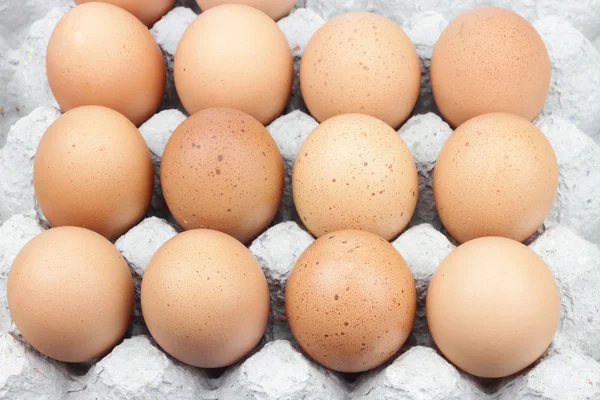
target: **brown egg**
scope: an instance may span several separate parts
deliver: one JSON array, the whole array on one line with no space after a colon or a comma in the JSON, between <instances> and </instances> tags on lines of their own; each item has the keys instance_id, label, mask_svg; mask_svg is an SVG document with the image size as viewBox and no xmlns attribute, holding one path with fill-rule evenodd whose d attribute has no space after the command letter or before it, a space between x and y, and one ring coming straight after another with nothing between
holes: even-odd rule
<instances>
[{"instance_id":1,"label":"brown egg","mask_svg":"<svg viewBox=\"0 0 600 400\"><path fill-rule=\"evenodd\" d=\"M119 342L127 330L132 315L134 298L133 283L127 263L113 245L101 235L85 229L74 227L60 227L43 232L27 243L14 260L7 281L7 298L11 316L23 337L35 348L46 356L65 362L86 362L103 356Z\"/></svg>"},{"instance_id":2,"label":"brown egg","mask_svg":"<svg viewBox=\"0 0 600 400\"><path fill-rule=\"evenodd\" d=\"M461 125L450 137L440 152L434 172L433 187L436 206L442 222L451 235L460 243L482 236L501 236L524 242L539 228L552 208L558 187L558 168L556 156L551 145L544 135L530 122L515 115L503 113L492 113L476 117Z\"/></svg>"},{"instance_id":3,"label":"brown egg","mask_svg":"<svg viewBox=\"0 0 600 400\"><path fill-rule=\"evenodd\" d=\"M211 230L192 230L177 235L162 246L151 259L142 281L141 298L144 319L153 337L163 349L178 360L197 367L210 368L222 367L235 363L253 349L261 339L266 327L269 311L269 293L267 283L261 267L247 248L235 239L223 233Z\"/></svg>"},{"instance_id":4,"label":"brown egg","mask_svg":"<svg viewBox=\"0 0 600 400\"><path fill-rule=\"evenodd\" d=\"M286 312L293 335L306 353L326 367L340 372L361 372L377 367L393 356L401 348L411 331L416 311L416 290L411 271L403 258L394 247L382 238L364 231L346 230L332 233L317 240L301 255L294 267L287 283L286 294Z\"/></svg>"},{"instance_id":5,"label":"brown egg","mask_svg":"<svg viewBox=\"0 0 600 400\"><path fill-rule=\"evenodd\" d=\"M147 26L151 26L169 11L175 5L175 0L154 0L150 1L144 0L75 0L75 3L79 5L81 4L98 1L115 5L124 9L134 15Z\"/></svg>"},{"instance_id":6,"label":"brown egg","mask_svg":"<svg viewBox=\"0 0 600 400\"><path fill-rule=\"evenodd\" d=\"M209 10L201 14L186 30L177 48L174 63L174 76L177 92L185 108L190 114L212 107L229 107L248 113L265 125L271 122L281 114L290 96L293 77L293 63L291 51L284 35L275 22L264 13L254 8L240 4L227 4Z\"/></svg>"},{"instance_id":7,"label":"brown egg","mask_svg":"<svg viewBox=\"0 0 600 400\"><path fill-rule=\"evenodd\" d=\"M373 117L359 114L346 114L329 119L317 127L306 140L297 156L292 175L293 195L296 208L302 221L313 234L318 237L337 230L348 229L357 229L369 231L390 240L396 237L407 225L416 208L418 196L418 175L411 153L398 134L385 123Z\"/></svg>"},{"instance_id":8,"label":"brown egg","mask_svg":"<svg viewBox=\"0 0 600 400\"><path fill-rule=\"evenodd\" d=\"M351 12L332 19L319 29L311 39L302 58L300 72L301 91L305 102L312 115L320 122L337 115L348 113L359 113L375 116L396 129L409 116L416 103L419 94L421 73L419 58L411 41L401 28L390 20L380 15L364 12Z\"/></svg>"},{"instance_id":9,"label":"brown egg","mask_svg":"<svg viewBox=\"0 0 600 400\"><path fill-rule=\"evenodd\" d=\"M166 145L161 163L161 184L167 205L178 223L185 229L209 228L224 232L246 244L265 230L273 219L279 207L283 195L284 170L282 157L274 140L264 127L252 117L240 111L217 107L199 112L186 119L174 132Z\"/></svg>"},{"instance_id":10,"label":"brown egg","mask_svg":"<svg viewBox=\"0 0 600 400\"><path fill-rule=\"evenodd\" d=\"M139 126L155 113L161 102L165 88L165 65L160 48L144 24L131 14L111 4L94 2L73 8L59 21L51 36L48 47L46 63L48 80L51 89L58 103L64 111L86 105L101 105L118 111Z\"/></svg>"},{"instance_id":11,"label":"brown egg","mask_svg":"<svg viewBox=\"0 0 600 400\"><path fill-rule=\"evenodd\" d=\"M551 272L540 257L523 244L509 239L497 237L486 237L473 240L460 246L443 260L430 282L426 302L426 309L428 324L435 343L443 354L458 367L471 374L486 378L504 377L518 372L531 364L544 353L552 341L560 320L560 300L557 285Z\"/></svg>"},{"instance_id":12,"label":"brown egg","mask_svg":"<svg viewBox=\"0 0 600 400\"><path fill-rule=\"evenodd\" d=\"M139 131L127 118L113 110L99 106L86 106L74 109L64 114L51 125L41 139L34 163L33 184L38 203L44 215L53 226L80 226L97 232L111 240L115 240L142 219L149 205L153 191L154 173L151 155L145 142Z\"/></svg>"},{"instance_id":13,"label":"brown egg","mask_svg":"<svg viewBox=\"0 0 600 400\"><path fill-rule=\"evenodd\" d=\"M199 7L204 11L219 5L228 4L245 4L261 10L276 21L288 15L295 4L297 0L197 0Z\"/></svg>"},{"instance_id":14,"label":"brown egg","mask_svg":"<svg viewBox=\"0 0 600 400\"><path fill-rule=\"evenodd\" d=\"M430 77L434 99L445 120L451 125L455 127L476 116L491 112L508 112L519 115L531 121L537 116L544 106L550 88L550 63L547 50L541 37L530 23L513 11L498 7L484 7L466 12L451 22L443 32L435 46L431 60Z\"/></svg>"}]
</instances>

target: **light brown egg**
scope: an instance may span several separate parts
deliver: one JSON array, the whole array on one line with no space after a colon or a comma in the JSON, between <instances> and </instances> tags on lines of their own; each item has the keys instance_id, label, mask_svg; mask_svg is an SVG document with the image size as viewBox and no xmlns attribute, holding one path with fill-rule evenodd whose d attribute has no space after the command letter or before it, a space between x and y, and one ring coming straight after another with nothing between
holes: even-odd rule
<instances>
[{"instance_id":1,"label":"light brown egg","mask_svg":"<svg viewBox=\"0 0 600 400\"><path fill-rule=\"evenodd\" d=\"M46 62L48 81L53 94L61 108L65 111L84 105L101 105L118 111L139 126L155 113L161 102L165 88L166 71L164 62L160 48L144 24L128 12L111 4L95 2L78 6L70 10L58 23L52 34L48 45Z\"/></svg>"},{"instance_id":2,"label":"light brown egg","mask_svg":"<svg viewBox=\"0 0 600 400\"><path fill-rule=\"evenodd\" d=\"M519 115L531 121L537 116L544 106L550 88L550 63L547 50L541 37L530 23L513 11L498 7L484 7L466 12L451 22L443 32L435 46L431 60L430 77L435 102L444 118L449 124L455 127L476 116L492 112L508 112Z\"/></svg>"},{"instance_id":3,"label":"light brown egg","mask_svg":"<svg viewBox=\"0 0 600 400\"><path fill-rule=\"evenodd\" d=\"M197 0L199 7L204 11L219 5L228 4L245 4L261 10L276 21L288 15L295 4L297 0Z\"/></svg>"},{"instance_id":4,"label":"light brown egg","mask_svg":"<svg viewBox=\"0 0 600 400\"><path fill-rule=\"evenodd\" d=\"M444 259L435 273L429 286L426 302L426 310L429 329L438 348L456 366L471 374L486 378L504 377L518 372L531 364L544 353L552 341L560 320L560 300L557 285L551 272L541 258L523 244L509 239L497 237L486 237L473 240L460 246Z\"/></svg>"},{"instance_id":5,"label":"light brown egg","mask_svg":"<svg viewBox=\"0 0 600 400\"><path fill-rule=\"evenodd\" d=\"M331 118L317 127L306 140L297 156L292 175L293 195L296 208L303 223L317 237L341 229L357 229L369 231L391 241L405 228L414 212L418 198L418 176L414 161L409 150L397 133L385 123L373 117L359 114L346 114Z\"/></svg>"},{"instance_id":6,"label":"light brown egg","mask_svg":"<svg viewBox=\"0 0 600 400\"><path fill-rule=\"evenodd\" d=\"M400 27L392 21L380 15L364 12L351 12L332 19L319 29L310 40L302 58L300 72L301 89L304 100L311 114L320 122L337 115L348 113L359 113L375 116L396 129L409 116L416 103L419 94L421 73L419 58L412 42Z\"/></svg>"},{"instance_id":7,"label":"light brown egg","mask_svg":"<svg viewBox=\"0 0 600 400\"><path fill-rule=\"evenodd\" d=\"M23 337L35 348L46 356L65 362L86 362L103 356L119 342L127 330L132 315L134 298L133 283L127 263L113 245L101 235L82 228L72 227L60 227L43 232L27 243L14 260L7 281L7 298L11 316Z\"/></svg>"},{"instance_id":8,"label":"light brown egg","mask_svg":"<svg viewBox=\"0 0 600 400\"><path fill-rule=\"evenodd\" d=\"M240 111L223 108L215 108L199 112L186 119L174 132L166 145L161 163L161 184L167 205L178 223L185 229L209 228L224 232L246 244L265 230L273 219L279 207L283 193L284 173L283 160L274 139L260 123L250 116Z\"/></svg>"},{"instance_id":9,"label":"light brown egg","mask_svg":"<svg viewBox=\"0 0 600 400\"><path fill-rule=\"evenodd\" d=\"M74 109L64 114L51 125L43 136L38 147L34 164L33 185L40 208L52 226L81 226L97 232L114 241L142 219L149 205L153 193L154 173L151 155L145 142L139 131L127 118L113 110L99 106L87 106Z\"/></svg>"},{"instance_id":10,"label":"light brown egg","mask_svg":"<svg viewBox=\"0 0 600 400\"><path fill-rule=\"evenodd\" d=\"M452 134L440 152L434 172L433 187L436 206L442 222L451 235L460 243L482 236L501 236L524 242L539 228L552 208L558 187L558 168L556 156L551 145L544 135L530 122L518 116L504 113L492 113L476 117L463 124Z\"/></svg>"},{"instance_id":11,"label":"light brown egg","mask_svg":"<svg viewBox=\"0 0 600 400\"><path fill-rule=\"evenodd\" d=\"M413 277L408 265L395 248L382 238L364 231L346 230L332 233L317 240L301 255L294 267L287 283L286 294L286 312L293 335L306 353L325 367L342 372L361 372L377 367L393 356L401 348L411 331L416 311L416 291Z\"/></svg>"},{"instance_id":12,"label":"light brown egg","mask_svg":"<svg viewBox=\"0 0 600 400\"><path fill-rule=\"evenodd\" d=\"M293 77L293 63L291 51L284 35L275 22L264 13L254 8L240 4L228 4L213 8L201 14L186 30L177 48L174 63L174 76L177 92L185 108L190 114L212 107L229 107L248 113L265 125L271 122L281 114L290 96Z\"/></svg>"},{"instance_id":13,"label":"light brown egg","mask_svg":"<svg viewBox=\"0 0 600 400\"><path fill-rule=\"evenodd\" d=\"M151 259L142 281L141 300L144 319L153 337L164 350L178 360L197 367L210 368L222 367L235 363L253 349L260 341L266 327L269 311L269 293L267 283L261 267L247 248L235 239L223 233L211 230L192 230L177 235L162 246Z\"/></svg>"},{"instance_id":14,"label":"light brown egg","mask_svg":"<svg viewBox=\"0 0 600 400\"><path fill-rule=\"evenodd\" d=\"M146 0L75 0L75 3L79 5L81 4L98 1L115 5L124 9L134 15L147 26L151 26L169 11L175 5L175 0L154 0L150 1Z\"/></svg>"}]
</instances>

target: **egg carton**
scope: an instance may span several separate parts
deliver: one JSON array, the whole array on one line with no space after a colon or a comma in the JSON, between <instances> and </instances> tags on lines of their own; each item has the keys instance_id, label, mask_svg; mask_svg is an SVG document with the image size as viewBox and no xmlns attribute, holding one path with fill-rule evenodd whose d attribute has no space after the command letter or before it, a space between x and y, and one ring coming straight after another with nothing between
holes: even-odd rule
<instances>
[{"instance_id":1,"label":"egg carton","mask_svg":"<svg viewBox=\"0 0 600 400\"><path fill-rule=\"evenodd\" d=\"M283 201L273 225L249 246L261 265L270 287L271 312L265 338L252 354L228 369L204 370L182 364L162 352L146 331L137 300L134 317L126 339L101 360L83 365L69 365L44 358L24 341L11 320L6 301L6 276L14 258L27 241L49 227L36 204L32 182L33 161L40 137L61 114L48 86L45 73L45 51L52 29L73 3L69 0L22 0L0 4L0 81L3 85L0 127L0 179L0 399L177 399L350 399L457 400L486 399L515 400L600 400L600 222L600 54L593 41L600 46L600 1L565 2L560 0L498 0L485 2L510 8L530 19L546 43L552 64L552 83L547 103L535 123L548 138L556 153L560 169L558 195L554 208L529 246L545 260L556 278L560 290L562 313L559 329L546 355L520 374L503 379L478 379L456 369L436 350L425 319L425 298L428 284L440 261L456 247L444 232L433 202L432 174L439 151L452 130L437 114L429 83L428 68L434 44L450 19L482 2L478 0L451 2L439 0L300 0L292 14L278 22L294 54L296 77L292 96L284 115L268 126L284 157L286 177ZM329 17L355 10L375 11L399 23L415 43L423 68L421 95L413 115L398 132L413 153L419 175L420 202L408 229L393 243L411 267L417 288L418 308L412 334L399 354L383 366L363 374L341 374L324 369L301 352L285 319L284 294L287 277L300 254L315 240L300 224L291 195L291 170L301 144L318 124L305 109L298 86L297 74L301 57L310 37ZM193 0L183 0L150 30L163 50L168 70L168 84L161 110L139 128L153 156L157 176L163 149L171 133L186 118L173 85L173 57L179 39L198 11ZM114 243L130 264L139 300L139 283L153 252L178 232L157 184L148 217Z\"/></svg>"}]
</instances>

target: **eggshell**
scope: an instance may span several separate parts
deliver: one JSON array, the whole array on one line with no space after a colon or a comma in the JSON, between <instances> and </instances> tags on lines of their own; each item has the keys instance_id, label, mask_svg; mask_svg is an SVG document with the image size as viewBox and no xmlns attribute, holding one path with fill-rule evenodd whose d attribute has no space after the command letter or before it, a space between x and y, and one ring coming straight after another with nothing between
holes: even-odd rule
<instances>
[{"instance_id":1,"label":"eggshell","mask_svg":"<svg viewBox=\"0 0 600 400\"><path fill-rule=\"evenodd\" d=\"M44 215L53 226L80 226L96 231L110 240L115 240L142 219L149 205L153 193L154 173L151 155L145 142L139 131L127 118L113 110L99 106L84 106L72 110L62 115L51 125L43 136L38 147L34 164L33 184L38 203Z\"/></svg>"},{"instance_id":2,"label":"eggshell","mask_svg":"<svg viewBox=\"0 0 600 400\"><path fill-rule=\"evenodd\" d=\"M213 8L201 14L186 30L177 48L174 63L174 76L177 92L185 108L190 114L212 107L229 107L248 113L265 125L272 121L281 114L290 96L293 77L293 63L291 51L284 35L275 22L264 13L254 8L240 4L228 4Z\"/></svg>"},{"instance_id":3,"label":"eggshell","mask_svg":"<svg viewBox=\"0 0 600 400\"><path fill-rule=\"evenodd\" d=\"M505 377L518 372L531 364L544 353L552 341L560 320L560 301L558 289L553 275L540 257L523 244L509 239L497 237L477 238L460 246L444 259L434 274L429 286L426 301L426 310L429 329L438 348L454 364L468 373L485 378Z\"/></svg>"},{"instance_id":4,"label":"eggshell","mask_svg":"<svg viewBox=\"0 0 600 400\"><path fill-rule=\"evenodd\" d=\"M389 19L376 14L364 12L351 12L334 18L321 27L310 40L302 57L300 72L301 91L305 102L313 117L320 122L337 115L347 113L360 113L377 117L396 129L408 117L415 105L419 94L421 72L419 58L412 42L400 27Z\"/></svg>"},{"instance_id":5,"label":"eggshell","mask_svg":"<svg viewBox=\"0 0 600 400\"><path fill-rule=\"evenodd\" d=\"M165 148L161 164L161 184L168 207L179 224L185 229L209 228L224 232L246 244L265 230L273 219L279 207L283 195L284 173L283 160L274 139L258 121L243 112L231 109L217 108L199 112L188 118L174 131Z\"/></svg>"},{"instance_id":6,"label":"eggshell","mask_svg":"<svg viewBox=\"0 0 600 400\"><path fill-rule=\"evenodd\" d=\"M344 229L358 229L372 232L390 240L397 236L407 225L416 207L418 196L418 177L415 164L409 150L397 133L382 121L370 116L358 114L348 114L334 117L321 124L312 132L303 145L296 159L292 177L294 202L302 221L315 236L319 237L333 231Z\"/></svg>"},{"instance_id":7,"label":"eggshell","mask_svg":"<svg viewBox=\"0 0 600 400\"><path fill-rule=\"evenodd\" d=\"M332 233L317 240L302 254L293 268L286 287L286 312L293 335L306 353L323 365L333 370L345 372L360 372L379 366L395 354L402 346L410 333L416 312L416 290L411 271L402 256L385 240L371 233L353 230L346 230Z\"/></svg>"},{"instance_id":8,"label":"eggshell","mask_svg":"<svg viewBox=\"0 0 600 400\"><path fill-rule=\"evenodd\" d=\"M460 243L482 236L502 236L524 242L539 228L552 208L558 186L558 168L556 156L551 145L544 135L532 123L521 117L504 113L492 113L476 117L461 125L450 137L440 152L434 172L433 186L435 203L442 222L451 235Z\"/></svg>"},{"instance_id":9,"label":"eggshell","mask_svg":"<svg viewBox=\"0 0 600 400\"><path fill-rule=\"evenodd\" d=\"M492 112L507 112L519 115L531 121L537 116L544 106L550 88L550 63L547 50L541 37L530 23L513 11L498 7L484 7L466 12L451 22L443 32L435 46L431 60L430 77L435 102L444 118L449 124L455 127L476 116Z\"/></svg>"},{"instance_id":10,"label":"eggshell","mask_svg":"<svg viewBox=\"0 0 600 400\"><path fill-rule=\"evenodd\" d=\"M16 257L8 274L7 287L7 298L11 316L23 337L35 348L46 356L65 362L87 362L104 355L119 342L127 330L132 313L134 300L133 283L127 263L113 245L99 234L78 227L60 227L43 232L27 243Z\"/></svg>"},{"instance_id":11,"label":"eggshell","mask_svg":"<svg viewBox=\"0 0 600 400\"><path fill-rule=\"evenodd\" d=\"M79 5L81 4L98 1L115 5L124 9L135 16L147 26L151 26L169 11L175 5L175 0L154 0L150 1L146 0L75 0L75 3Z\"/></svg>"},{"instance_id":12,"label":"eggshell","mask_svg":"<svg viewBox=\"0 0 600 400\"><path fill-rule=\"evenodd\" d=\"M145 321L153 337L162 348L178 360L197 367L210 368L222 367L235 363L254 348L260 340L265 330L269 312L269 294L266 279L259 264L246 247L226 234L210 230L192 230L177 235L162 246L151 259L142 281L141 294L142 309Z\"/></svg>"},{"instance_id":13,"label":"eggshell","mask_svg":"<svg viewBox=\"0 0 600 400\"><path fill-rule=\"evenodd\" d=\"M278 20L288 15L296 3L296 0L197 0L199 7L204 11L219 5L228 4L245 4L261 10L275 20Z\"/></svg>"},{"instance_id":14,"label":"eggshell","mask_svg":"<svg viewBox=\"0 0 600 400\"><path fill-rule=\"evenodd\" d=\"M64 112L83 105L101 105L118 111L139 126L155 113L161 102L165 88L166 72L161 50L145 25L128 12L111 4L94 2L72 8L57 24L50 38L46 62L48 81L53 94Z\"/></svg>"}]
</instances>

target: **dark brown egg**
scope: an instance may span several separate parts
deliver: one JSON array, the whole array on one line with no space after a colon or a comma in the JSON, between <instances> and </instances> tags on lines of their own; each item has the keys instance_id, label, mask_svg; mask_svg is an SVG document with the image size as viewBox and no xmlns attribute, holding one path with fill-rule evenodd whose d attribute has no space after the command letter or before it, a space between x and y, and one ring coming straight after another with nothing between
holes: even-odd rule
<instances>
[{"instance_id":1,"label":"dark brown egg","mask_svg":"<svg viewBox=\"0 0 600 400\"><path fill-rule=\"evenodd\" d=\"M391 358L402 346L410 333L416 312L416 290L412 274L404 259L392 245L381 237L364 231L348 230L334 232L318 239L303 253L295 265L287 282L286 295L286 311L292 332L304 351L321 364L331 369L344 372L359 372L374 368Z\"/></svg>"},{"instance_id":2,"label":"dark brown egg","mask_svg":"<svg viewBox=\"0 0 600 400\"><path fill-rule=\"evenodd\" d=\"M161 184L168 207L179 224L186 230L204 228L222 231L246 244L265 230L273 219L279 207L283 193L284 175L283 161L275 141L262 124L249 115L233 109L218 108L204 110L193 115L186 120L174 131L165 148L161 164Z\"/></svg>"}]
</instances>

